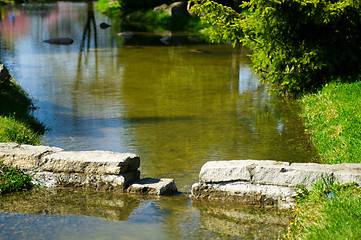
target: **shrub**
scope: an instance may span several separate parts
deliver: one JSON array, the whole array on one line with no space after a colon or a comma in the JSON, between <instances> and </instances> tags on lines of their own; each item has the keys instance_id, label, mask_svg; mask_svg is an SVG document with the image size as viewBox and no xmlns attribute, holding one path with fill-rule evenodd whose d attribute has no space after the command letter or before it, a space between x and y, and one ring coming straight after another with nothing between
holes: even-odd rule
<instances>
[{"instance_id":1,"label":"shrub","mask_svg":"<svg viewBox=\"0 0 361 240\"><path fill-rule=\"evenodd\" d=\"M223 39L230 40L234 43L241 43L250 48L253 52L251 56L254 70L262 76L263 82L270 84L282 93L296 94L315 90L334 78L345 78L349 76L355 77L361 73L361 49L358 45L361 41L361 2L357 0L250 0L242 5L244 10L242 14L238 14L233 10L209 0L191 0L197 4L191 9L212 26L211 31L215 40Z\"/></svg>"}]
</instances>

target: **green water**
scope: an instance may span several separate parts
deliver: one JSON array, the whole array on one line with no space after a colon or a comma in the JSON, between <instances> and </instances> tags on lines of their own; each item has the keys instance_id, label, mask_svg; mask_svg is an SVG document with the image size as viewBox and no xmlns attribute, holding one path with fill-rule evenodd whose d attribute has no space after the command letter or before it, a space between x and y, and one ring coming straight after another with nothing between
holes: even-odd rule
<instances>
[{"instance_id":1,"label":"green water","mask_svg":"<svg viewBox=\"0 0 361 240\"><path fill-rule=\"evenodd\" d=\"M229 45L209 45L185 33L151 33L135 31L133 37L128 39L118 37L116 33L130 29L116 20L112 20L93 11L90 3L59 2L51 4L28 4L1 10L0 25L0 60L10 69L13 76L30 95L38 108L33 114L50 129L43 140L45 144L71 150L105 150L137 153L141 159L141 173L143 177L168 177L174 179L179 190L188 195L193 183L197 182L200 169L205 162L213 160L253 159L262 160L266 159L295 162L311 161L315 154L304 132L297 105L292 102L271 98L250 68L247 49L234 49ZM129 206L126 211L115 203L113 217L103 217L106 212L98 211L89 212L55 201L49 206L42 204L41 210L22 210L3 206L0 223L4 235L17 240L17 235L11 235L12 224L7 221L25 221L23 230L19 230L28 240L42 233L45 239L75 238L114 239L124 230L128 235L118 239L150 239L150 232L157 235L153 239L215 238L224 238L219 233L232 237L258 238L258 231L265 233L268 238L276 237L280 229L277 220L272 230L256 230L264 224L248 224L236 217L231 218L227 212L251 212L235 205L220 204L216 207L205 204L194 204L183 195L172 198L140 199L119 195ZM66 46L46 44L42 41L53 37L71 37L75 43ZM38 193L26 197L29 206L37 203ZM112 194L94 193L96 198L104 199L113 198ZM93 202L92 194L84 195L88 202L80 205L85 208ZM14 196L13 206L27 205L20 199ZM111 23L112 27L105 29L98 27L101 22ZM167 45L159 40L166 35L170 36ZM26 228L27 224L35 231L32 236ZM269 217L259 217L256 213L255 218L265 221ZM217 208L224 209L226 213L215 212ZM103 210L102 205L94 205Z\"/></svg>"}]
</instances>

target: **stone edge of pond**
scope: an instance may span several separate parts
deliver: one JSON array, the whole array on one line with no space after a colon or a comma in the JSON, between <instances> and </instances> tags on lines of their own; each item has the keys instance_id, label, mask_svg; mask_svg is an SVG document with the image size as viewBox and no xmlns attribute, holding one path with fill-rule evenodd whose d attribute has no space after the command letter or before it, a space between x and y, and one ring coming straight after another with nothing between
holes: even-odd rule
<instances>
[{"instance_id":1,"label":"stone edge of pond","mask_svg":"<svg viewBox=\"0 0 361 240\"><path fill-rule=\"evenodd\" d=\"M140 166L140 158L136 154L130 153L119 153L107 151L66 151L60 148L44 146L20 145L16 143L0 143L0 162L7 167L16 168L33 177L33 183L39 185L47 187L72 187L97 190L125 192L145 195L172 195L178 193L176 186L173 179L158 179L150 178L140 179L140 173L138 169Z\"/></svg>"},{"instance_id":2,"label":"stone edge of pond","mask_svg":"<svg viewBox=\"0 0 361 240\"><path fill-rule=\"evenodd\" d=\"M191 199L203 199L234 200L245 204L268 205L273 205L282 209L289 208L294 204L297 189L299 185L309 189L318 181L323 178L337 181L343 184L351 182L361 185L361 164L353 163L329 165L325 164L309 163L294 163L265 160L234 160L230 161L211 161L204 164L200 172L198 183L193 184L191 194Z\"/></svg>"}]
</instances>

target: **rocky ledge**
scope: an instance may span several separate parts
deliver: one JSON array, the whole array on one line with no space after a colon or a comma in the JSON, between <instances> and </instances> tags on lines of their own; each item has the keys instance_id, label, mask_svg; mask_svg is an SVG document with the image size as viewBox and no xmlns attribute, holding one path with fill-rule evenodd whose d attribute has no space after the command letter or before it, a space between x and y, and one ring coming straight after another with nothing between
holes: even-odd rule
<instances>
[{"instance_id":1,"label":"rocky ledge","mask_svg":"<svg viewBox=\"0 0 361 240\"><path fill-rule=\"evenodd\" d=\"M235 200L247 204L252 204L275 205L281 208L289 208L294 202L294 198L296 194L297 184L309 188L323 177L341 182L342 183L354 182L361 185L361 164L342 164L330 165L311 163L295 163L272 161L266 160L262 161L250 160L234 160L232 161L211 161L203 165L199 177L199 182L194 184L192 187L191 197L195 199L208 199Z\"/></svg>"},{"instance_id":2,"label":"rocky ledge","mask_svg":"<svg viewBox=\"0 0 361 240\"><path fill-rule=\"evenodd\" d=\"M55 187L59 186L101 190L108 190L124 192L163 195L168 195L176 193L177 189L173 180L169 181L154 179L151 181L140 181L140 173L138 169L140 165L140 157L131 153L118 153L107 151L64 151L62 148L43 146L20 145L15 143L0 143L0 160L6 167L15 167L23 171L34 178L36 183L48 187ZM131 191L126 189L132 185Z\"/></svg>"}]
</instances>

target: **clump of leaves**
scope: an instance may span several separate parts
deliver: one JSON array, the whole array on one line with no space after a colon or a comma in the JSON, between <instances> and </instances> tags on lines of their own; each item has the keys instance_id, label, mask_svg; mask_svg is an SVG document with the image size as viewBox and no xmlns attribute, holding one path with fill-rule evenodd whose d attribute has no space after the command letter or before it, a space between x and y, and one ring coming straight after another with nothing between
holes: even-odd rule
<instances>
[{"instance_id":1,"label":"clump of leaves","mask_svg":"<svg viewBox=\"0 0 361 240\"><path fill-rule=\"evenodd\" d=\"M16 168L12 168L4 167L0 162L0 194L4 194L7 193L20 191L24 190L28 190L32 188L31 177L23 173L23 172Z\"/></svg>"}]
</instances>

